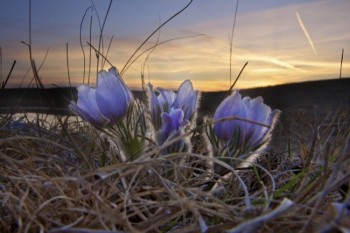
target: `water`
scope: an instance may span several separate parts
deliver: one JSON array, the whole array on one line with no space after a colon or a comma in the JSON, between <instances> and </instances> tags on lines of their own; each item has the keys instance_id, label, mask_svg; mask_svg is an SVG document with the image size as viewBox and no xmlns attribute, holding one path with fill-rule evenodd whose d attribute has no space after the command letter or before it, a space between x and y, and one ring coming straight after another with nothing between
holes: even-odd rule
<instances>
[{"instance_id":1,"label":"water","mask_svg":"<svg viewBox=\"0 0 350 233\"><path fill-rule=\"evenodd\" d=\"M44 113L34 113L28 112L30 113L16 113L12 115L6 114L0 114L0 126L10 130L21 131L25 131L31 128L43 128L49 130L58 130L62 129L62 124L68 127L68 126L73 124L77 126L83 126L84 124L83 120L79 117L71 115L56 115Z\"/></svg>"}]
</instances>

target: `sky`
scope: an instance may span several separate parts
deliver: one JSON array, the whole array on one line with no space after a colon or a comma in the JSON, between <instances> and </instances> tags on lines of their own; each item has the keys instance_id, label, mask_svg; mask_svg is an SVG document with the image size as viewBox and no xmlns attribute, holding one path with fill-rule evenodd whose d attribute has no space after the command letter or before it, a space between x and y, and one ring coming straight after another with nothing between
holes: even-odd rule
<instances>
[{"instance_id":1,"label":"sky","mask_svg":"<svg viewBox=\"0 0 350 233\"><path fill-rule=\"evenodd\" d=\"M122 77L131 89L141 89L141 78L157 87L176 89L183 80L190 79L197 90L206 91L228 90L247 61L248 63L235 86L239 89L324 79L339 78L342 50L344 49L342 69L342 77L350 77L350 1L346 0L245 0L239 2L232 39L231 68L230 72L230 43L236 7L236 0L194 0L188 8L164 26L148 40L135 57L141 54L135 62L125 70L125 64L142 42L160 25L188 4L190 0L113 0L103 28L102 42L99 51L122 73ZM99 47L101 29L110 1L104 0L32 0L30 9L30 0L13 0L0 2L0 82L4 82L15 59L16 63L7 85L9 87L27 87L31 82L33 75L30 62L29 44L31 44L32 57L39 71L39 75L45 86L50 87L86 84L95 85L98 70L103 69L108 70L111 64L103 62L101 56L97 65L96 54L88 42L95 48ZM31 22L29 15L31 8Z\"/></svg>"}]
</instances>

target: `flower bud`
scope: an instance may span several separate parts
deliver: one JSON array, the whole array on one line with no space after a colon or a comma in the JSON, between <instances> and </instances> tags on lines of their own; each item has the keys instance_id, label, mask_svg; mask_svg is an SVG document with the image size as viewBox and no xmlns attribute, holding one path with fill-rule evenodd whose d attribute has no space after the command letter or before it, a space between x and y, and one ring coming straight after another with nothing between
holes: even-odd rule
<instances>
[{"instance_id":1,"label":"flower bud","mask_svg":"<svg viewBox=\"0 0 350 233\"><path fill-rule=\"evenodd\" d=\"M234 91L232 95L223 100L216 110L213 120L218 122L214 123L214 131L217 137L225 142L230 143L233 139L241 146L238 148L248 147L253 150L263 144L266 140L266 135L271 129L276 118L280 111L278 110L271 111L270 107L263 103L262 97L258 97L254 99L248 97L242 98L238 91ZM220 121L220 119L229 118L233 118ZM235 120L234 117L240 118Z\"/></svg>"},{"instance_id":2,"label":"flower bud","mask_svg":"<svg viewBox=\"0 0 350 233\"><path fill-rule=\"evenodd\" d=\"M97 86L96 91L96 99L97 105L101 112L106 118L115 123L122 117L127 113L129 106L133 100L133 95L117 72L116 68L111 67L108 72L102 70L98 74Z\"/></svg>"},{"instance_id":3,"label":"flower bud","mask_svg":"<svg viewBox=\"0 0 350 233\"><path fill-rule=\"evenodd\" d=\"M71 101L69 105L70 110L85 120L89 122L93 125L98 128L102 128L108 121L101 113L97 105L96 100L96 90L92 88L87 85L81 85L77 87L78 95L78 100L77 102Z\"/></svg>"}]
</instances>

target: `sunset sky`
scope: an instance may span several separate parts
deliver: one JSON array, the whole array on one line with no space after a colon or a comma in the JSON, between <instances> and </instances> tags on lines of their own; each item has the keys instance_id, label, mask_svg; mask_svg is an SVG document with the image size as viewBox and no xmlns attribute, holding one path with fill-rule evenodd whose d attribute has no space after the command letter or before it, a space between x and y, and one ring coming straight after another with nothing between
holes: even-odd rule
<instances>
[{"instance_id":1,"label":"sunset sky","mask_svg":"<svg viewBox=\"0 0 350 233\"><path fill-rule=\"evenodd\" d=\"M233 38L232 61L232 81L236 77L244 64L248 64L235 88L246 88L321 79L338 78L342 49L344 49L342 77L350 77L350 0L245 0L239 2L238 11ZM230 83L230 43L229 38L232 28L236 4L236 0L194 0L190 6L153 36L141 51L167 40L172 40L160 45L146 58L148 51L123 73L124 80L133 89L141 89L141 72L144 71L145 81L167 88L176 88L184 79L191 79L195 88L204 91L228 90ZM98 14L102 23L110 1L94 0L96 9L89 8L93 3L89 0L32 0L31 44L33 58L40 69L39 74L47 87L60 86L69 86L66 47L68 42L69 71L71 84L75 86L88 81L89 47L87 43L89 40L90 22L92 18L92 45L98 48L99 31ZM109 61L121 71L128 59L139 45L162 23L186 5L189 0L115 0L112 4L103 33L104 45L100 52L106 53L110 39L114 38L107 56ZM1 63L0 74L1 82L5 79L14 60L17 62L9 82L9 87L27 86L33 76L30 67L28 46L21 42L29 43L29 0L13 0L0 2L0 33ZM94 85L96 77L96 56L92 53L90 85ZM82 22L82 42L85 54L86 70L84 80L84 58L79 35ZM86 18L81 21L86 10ZM110 66L106 63L104 69Z\"/></svg>"}]
</instances>

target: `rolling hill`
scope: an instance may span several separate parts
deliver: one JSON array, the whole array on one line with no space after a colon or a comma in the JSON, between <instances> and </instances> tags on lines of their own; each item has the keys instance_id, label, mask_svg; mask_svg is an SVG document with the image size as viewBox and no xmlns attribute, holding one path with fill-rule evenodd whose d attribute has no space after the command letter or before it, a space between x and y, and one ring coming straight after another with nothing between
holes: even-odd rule
<instances>
[{"instance_id":1,"label":"rolling hill","mask_svg":"<svg viewBox=\"0 0 350 233\"><path fill-rule=\"evenodd\" d=\"M243 96L249 96L253 98L260 96L264 97L264 102L274 109L287 110L298 108L299 109L317 107L324 111L328 111L337 107L350 105L350 78L337 79L305 82L265 87L239 90ZM71 88L54 88L42 89L30 88L0 89L0 112L6 112L13 111L46 112L64 114L69 113L67 106L71 99L76 99L76 88ZM202 92L200 104L200 113L207 114L213 113L219 104L228 94L227 92ZM139 91L133 92L137 98L142 98L143 94Z\"/></svg>"}]
</instances>

